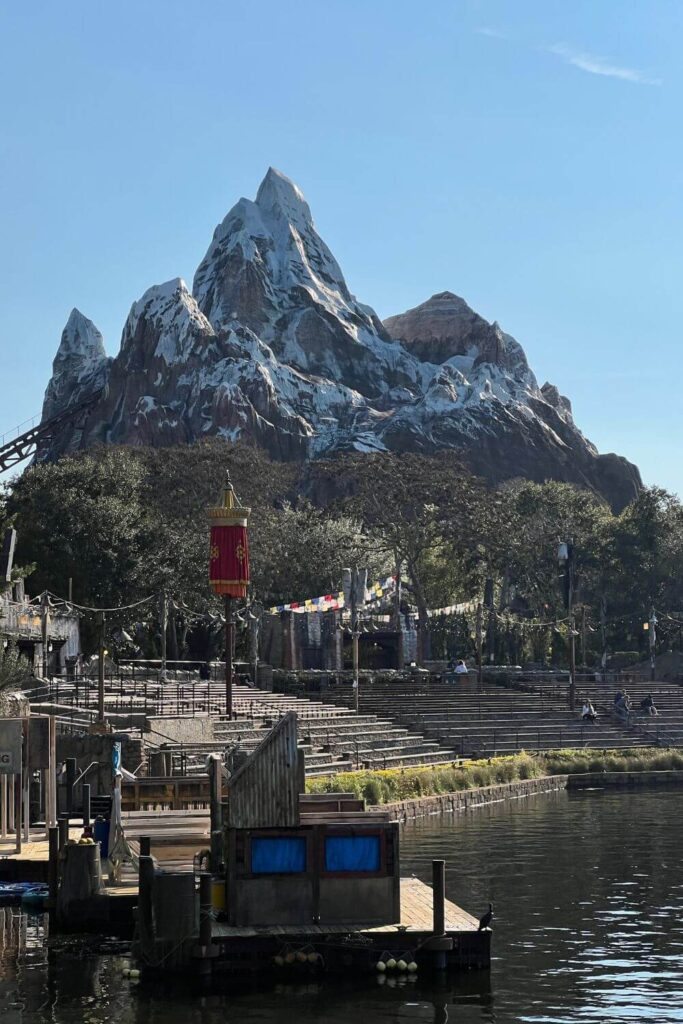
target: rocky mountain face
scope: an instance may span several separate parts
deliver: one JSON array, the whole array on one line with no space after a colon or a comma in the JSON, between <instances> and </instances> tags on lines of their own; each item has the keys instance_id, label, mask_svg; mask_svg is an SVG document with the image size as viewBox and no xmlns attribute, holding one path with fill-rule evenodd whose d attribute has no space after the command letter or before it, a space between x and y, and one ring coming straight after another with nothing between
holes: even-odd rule
<instances>
[{"instance_id":1,"label":"rocky mountain face","mask_svg":"<svg viewBox=\"0 0 683 1024\"><path fill-rule=\"evenodd\" d=\"M381 322L373 310L350 294L338 263L315 229L310 210L298 187L280 173L270 168L253 201L241 198L218 226L190 290L180 278L149 288L130 309L116 358L107 359L101 335L90 321L74 309L64 330L45 397L43 415L46 419L99 388L99 399L64 428L52 445L51 458L99 443L167 445L215 435L262 445L275 458L301 460L345 450L433 452L445 447L458 449L474 470L494 481L517 477L566 480L590 487L619 509L633 497L641 483L636 467L616 455L599 455L574 424L569 401L550 383L539 387L520 345L495 323L489 324L453 292L438 293L420 306Z\"/></svg>"}]
</instances>

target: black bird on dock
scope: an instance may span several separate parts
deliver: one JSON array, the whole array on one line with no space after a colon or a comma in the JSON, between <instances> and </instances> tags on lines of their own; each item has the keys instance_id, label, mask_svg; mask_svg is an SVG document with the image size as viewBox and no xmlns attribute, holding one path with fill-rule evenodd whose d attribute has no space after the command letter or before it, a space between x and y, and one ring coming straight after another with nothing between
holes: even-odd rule
<instances>
[{"instance_id":1,"label":"black bird on dock","mask_svg":"<svg viewBox=\"0 0 683 1024\"><path fill-rule=\"evenodd\" d=\"M478 932L479 931L490 929L494 914L493 913L493 907L491 903L489 903L489 908L487 912L482 916L479 922Z\"/></svg>"}]
</instances>

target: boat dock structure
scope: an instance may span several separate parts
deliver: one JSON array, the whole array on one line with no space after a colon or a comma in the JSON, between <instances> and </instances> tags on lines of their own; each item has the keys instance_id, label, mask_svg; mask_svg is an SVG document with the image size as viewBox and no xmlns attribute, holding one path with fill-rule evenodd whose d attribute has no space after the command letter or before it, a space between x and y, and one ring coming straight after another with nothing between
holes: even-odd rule
<instances>
[{"instance_id":1,"label":"boat dock structure","mask_svg":"<svg viewBox=\"0 0 683 1024\"><path fill-rule=\"evenodd\" d=\"M218 973L233 975L271 970L292 977L313 972L408 972L489 968L491 931L480 928L478 920L445 898L445 862L433 862L432 884L401 876L399 824L381 809L366 810L363 801L348 793L305 794L305 752L298 743L296 713L286 713L233 772L227 772L219 755L208 757L209 809L121 812L120 786L115 784L110 828L105 842L95 841L75 816L61 815L57 826L29 831L19 852L8 835L0 840L0 882L27 880L47 882L46 904L55 928L72 931L115 930L132 935L134 955L142 973L188 972L202 978Z\"/></svg>"}]
</instances>

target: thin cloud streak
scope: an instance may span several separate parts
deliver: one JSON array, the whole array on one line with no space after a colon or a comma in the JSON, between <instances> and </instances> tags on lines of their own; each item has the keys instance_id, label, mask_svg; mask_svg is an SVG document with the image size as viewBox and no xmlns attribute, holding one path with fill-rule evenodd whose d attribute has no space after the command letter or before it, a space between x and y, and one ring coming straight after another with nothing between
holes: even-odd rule
<instances>
[{"instance_id":1,"label":"thin cloud streak","mask_svg":"<svg viewBox=\"0 0 683 1024\"><path fill-rule=\"evenodd\" d=\"M482 27L475 29L475 33L491 38L505 40L509 38L505 33L496 29L488 27Z\"/></svg>"},{"instance_id":2,"label":"thin cloud streak","mask_svg":"<svg viewBox=\"0 0 683 1024\"><path fill-rule=\"evenodd\" d=\"M539 52L550 54L561 59L565 63L591 74L606 77L610 77L640 85L659 86L663 84L662 79L650 77L638 69L623 66L616 64L610 59L578 49L565 43L532 47ZM515 42L508 34L496 28L488 26L480 26L473 31L485 37L510 42Z\"/></svg>"},{"instance_id":3,"label":"thin cloud streak","mask_svg":"<svg viewBox=\"0 0 683 1024\"><path fill-rule=\"evenodd\" d=\"M648 77L637 69L620 66L613 63L607 58L577 50L565 44L555 44L555 45L543 47L544 51L560 58L565 62L579 69L592 74L619 79L641 85L658 86L662 85L662 80Z\"/></svg>"}]
</instances>

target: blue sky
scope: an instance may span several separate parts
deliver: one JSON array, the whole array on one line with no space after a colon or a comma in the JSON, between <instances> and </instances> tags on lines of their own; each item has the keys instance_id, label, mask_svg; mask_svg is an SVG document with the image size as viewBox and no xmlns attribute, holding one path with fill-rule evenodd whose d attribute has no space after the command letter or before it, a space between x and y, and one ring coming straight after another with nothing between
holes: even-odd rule
<instances>
[{"instance_id":1,"label":"blue sky","mask_svg":"<svg viewBox=\"0 0 683 1024\"><path fill-rule=\"evenodd\" d=\"M604 451L617 451L639 464L645 480L682 492L680 367L683 143L680 53L683 40L683 4L658 0L456 2L451 0L280 0L178 3L172 0L19 4L0 5L0 433L39 410L63 324L74 304L96 322L114 354L129 306L149 286L180 274L189 282L217 223L241 194L252 197L270 163L298 182L354 293L386 317L445 289L454 291L521 341L540 382L548 378L572 399L577 424Z\"/></svg>"}]
</instances>

